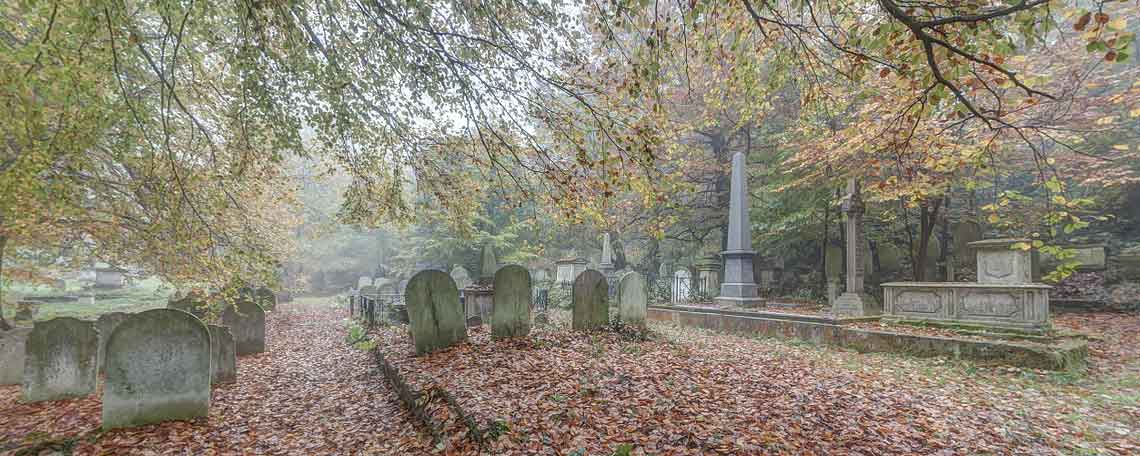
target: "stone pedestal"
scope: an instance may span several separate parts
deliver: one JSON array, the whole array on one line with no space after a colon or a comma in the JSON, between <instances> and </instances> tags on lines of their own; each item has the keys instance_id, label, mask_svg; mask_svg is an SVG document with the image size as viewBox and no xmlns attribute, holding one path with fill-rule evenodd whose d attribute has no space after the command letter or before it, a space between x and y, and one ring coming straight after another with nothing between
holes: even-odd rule
<instances>
[{"instance_id":1,"label":"stone pedestal","mask_svg":"<svg viewBox=\"0 0 1140 456\"><path fill-rule=\"evenodd\" d=\"M760 307L763 301L759 296L758 287L755 281L753 263L755 252L751 248L751 228L748 214L749 206L747 187L746 159L744 153L738 152L733 156L732 164L729 222L727 249L721 254L725 261L725 277L720 289L720 295L715 298L714 302L721 306Z\"/></svg>"},{"instance_id":2,"label":"stone pedestal","mask_svg":"<svg viewBox=\"0 0 1140 456\"><path fill-rule=\"evenodd\" d=\"M462 290L464 299L465 311L465 315L468 317L478 316L484 318L488 318L491 314L493 306L493 300L494 292L493 287L475 286L470 286Z\"/></svg>"},{"instance_id":3,"label":"stone pedestal","mask_svg":"<svg viewBox=\"0 0 1140 456\"><path fill-rule=\"evenodd\" d=\"M721 266L719 258L713 254L700 260L696 265L698 273L697 280L697 286L698 292L707 296L719 291Z\"/></svg>"},{"instance_id":4,"label":"stone pedestal","mask_svg":"<svg viewBox=\"0 0 1140 456\"><path fill-rule=\"evenodd\" d=\"M862 217L864 208L855 179L848 179L848 194L843 202L842 207L846 215L845 225L846 249L845 261L846 269L846 291L832 302L832 313L839 316L872 316L881 314L881 307L876 299L864 292L865 261L867 254L862 224Z\"/></svg>"},{"instance_id":5,"label":"stone pedestal","mask_svg":"<svg viewBox=\"0 0 1140 456\"><path fill-rule=\"evenodd\" d=\"M984 284L1023 284L1035 282L1039 273L1037 265L1038 259L1036 250L1029 250L1013 249L1012 246L1017 243L1031 243L1026 239L991 239L973 242L968 245L977 251L977 282Z\"/></svg>"}]
</instances>

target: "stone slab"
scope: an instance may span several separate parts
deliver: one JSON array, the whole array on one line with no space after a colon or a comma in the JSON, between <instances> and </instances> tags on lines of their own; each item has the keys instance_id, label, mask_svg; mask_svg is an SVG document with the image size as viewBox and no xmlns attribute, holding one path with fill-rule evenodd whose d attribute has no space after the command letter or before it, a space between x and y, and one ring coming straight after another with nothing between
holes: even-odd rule
<instances>
[{"instance_id":1,"label":"stone slab","mask_svg":"<svg viewBox=\"0 0 1140 456\"><path fill-rule=\"evenodd\" d=\"M96 327L99 332L99 350L97 356L97 361L99 368L99 373L105 373L105 353L107 341L117 326L128 318L130 314L122 312L111 312L100 316L96 321Z\"/></svg>"},{"instance_id":2,"label":"stone slab","mask_svg":"<svg viewBox=\"0 0 1140 456\"><path fill-rule=\"evenodd\" d=\"M433 270L423 270L414 275L410 280L405 291L405 301L410 324L410 329L417 355L421 355L444 348L465 340L467 336L464 313L459 300L458 289L449 275L441 271Z\"/></svg>"},{"instance_id":3,"label":"stone slab","mask_svg":"<svg viewBox=\"0 0 1140 456\"><path fill-rule=\"evenodd\" d=\"M104 430L175 420L184 420L208 416L210 403L211 349L209 332L205 324L189 313L173 309L153 309L132 315L118 326L108 340L106 374L102 405L102 426Z\"/></svg>"},{"instance_id":4,"label":"stone slab","mask_svg":"<svg viewBox=\"0 0 1140 456\"><path fill-rule=\"evenodd\" d=\"M235 382L237 378L236 359L236 347L234 339L228 327L219 325L208 325L210 339L211 361L211 385Z\"/></svg>"},{"instance_id":5,"label":"stone slab","mask_svg":"<svg viewBox=\"0 0 1140 456\"><path fill-rule=\"evenodd\" d=\"M234 302L225 306L221 314L221 321L223 325L228 327L234 338L237 356L243 355L261 353L266 350L266 318L264 309L255 303L245 294L240 294Z\"/></svg>"},{"instance_id":6,"label":"stone slab","mask_svg":"<svg viewBox=\"0 0 1140 456\"><path fill-rule=\"evenodd\" d=\"M32 328L17 327L6 331L0 331L0 385L6 385L21 384L23 380L25 353L25 345Z\"/></svg>"},{"instance_id":7,"label":"stone slab","mask_svg":"<svg viewBox=\"0 0 1140 456\"><path fill-rule=\"evenodd\" d=\"M529 272L521 266L515 265L507 265L500 268L495 274L494 282L493 311L491 319L492 337L497 339L524 336L530 333L531 321L530 314L532 290L531 278Z\"/></svg>"},{"instance_id":8,"label":"stone slab","mask_svg":"<svg viewBox=\"0 0 1140 456\"><path fill-rule=\"evenodd\" d=\"M628 325L643 327L645 323L648 301L648 287L644 276L637 272L630 272L622 276L618 286L619 316L622 322Z\"/></svg>"},{"instance_id":9,"label":"stone slab","mask_svg":"<svg viewBox=\"0 0 1140 456\"><path fill-rule=\"evenodd\" d=\"M578 276L574 281L572 289L572 329L578 331L590 331L605 327L608 323L608 285L606 279L599 271L588 269Z\"/></svg>"},{"instance_id":10,"label":"stone slab","mask_svg":"<svg viewBox=\"0 0 1140 456\"><path fill-rule=\"evenodd\" d=\"M99 344L98 331L93 322L64 317L36 323L28 336L25 347L25 361L22 388L24 399L28 402L34 402L86 396L95 390L97 379L97 355Z\"/></svg>"}]
</instances>

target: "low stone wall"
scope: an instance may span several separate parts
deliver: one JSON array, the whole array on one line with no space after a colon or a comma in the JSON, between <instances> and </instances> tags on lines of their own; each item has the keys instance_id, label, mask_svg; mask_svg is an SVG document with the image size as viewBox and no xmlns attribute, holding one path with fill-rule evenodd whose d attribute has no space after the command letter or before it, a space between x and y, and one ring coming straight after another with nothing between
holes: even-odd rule
<instances>
[{"instance_id":1,"label":"low stone wall","mask_svg":"<svg viewBox=\"0 0 1140 456\"><path fill-rule=\"evenodd\" d=\"M799 340L812 343L849 348L865 352L894 352L922 356L944 356L1051 370L1064 370L1082 367L1087 357L1087 342L1079 339L1069 339L1050 346L998 340L988 341L905 334L857 329L842 326L846 319L833 319L829 322L827 317L797 315L792 318L785 318L788 314L769 312L739 312L687 307L650 306L647 319L739 334Z\"/></svg>"}]
</instances>

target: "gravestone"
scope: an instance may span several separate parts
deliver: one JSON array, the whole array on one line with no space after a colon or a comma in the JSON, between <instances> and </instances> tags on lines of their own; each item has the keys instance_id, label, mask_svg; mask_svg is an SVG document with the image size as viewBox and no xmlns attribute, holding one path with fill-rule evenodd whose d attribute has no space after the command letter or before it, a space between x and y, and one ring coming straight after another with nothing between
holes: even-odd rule
<instances>
[{"instance_id":1,"label":"gravestone","mask_svg":"<svg viewBox=\"0 0 1140 456\"><path fill-rule=\"evenodd\" d=\"M35 323L26 341L23 380L23 393L25 401L34 402L86 396L95 390L97 379L97 355L99 343L98 332L93 322L64 317Z\"/></svg>"},{"instance_id":2,"label":"gravestone","mask_svg":"<svg viewBox=\"0 0 1140 456\"><path fill-rule=\"evenodd\" d=\"M902 267L902 259L903 253L901 249L889 242L880 242L877 246L877 252L879 260L879 265L882 271L886 273L892 273L899 272Z\"/></svg>"},{"instance_id":3,"label":"gravestone","mask_svg":"<svg viewBox=\"0 0 1140 456\"><path fill-rule=\"evenodd\" d=\"M608 285L604 276L596 270L588 269L578 276L574 281L572 289L572 300L573 304L572 317L572 329L579 331L588 331L601 328L608 324Z\"/></svg>"},{"instance_id":4,"label":"gravestone","mask_svg":"<svg viewBox=\"0 0 1140 456\"><path fill-rule=\"evenodd\" d=\"M530 314L532 287L530 273L524 268L517 265L505 265L495 273L492 318L492 338L506 338L528 335L530 328Z\"/></svg>"},{"instance_id":5,"label":"gravestone","mask_svg":"<svg viewBox=\"0 0 1140 456\"><path fill-rule=\"evenodd\" d=\"M647 313L648 295L647 281L639 272L630 272L623 275L619 283L618 297L619 305L619 316L622 322L628 325L644 327Z\"/></svg>"},{"instance_id":6,"label":"gravestone","mask_svg":"<svg viewBox=\"0 0 1140 456\"><path fill-rule=\"evenodd\" d=\"M418 355L441 349L462 341L467 337L464 313L459 300L458 291L454 281L445 272L433 270L425 270L417 273L410 280L405 291L405 299L410 325L410 330Z\"/></svg>"},{"instance_id":7,"label":"gravestone","mask_svg":"<svg viewBox=\"0 0 1140 456\"><path fill-rule=\"evenodd\" d=\"M674 274L672 288L672 302L686 302L692 298L692 286L691 273L686 268L680 268Z\"/></svg>"},{"instance_id":8,"label":"gravestone","mask_svg":"<svg viewBox=\"0 0 1140 456\"><path fill-rule=\"evenodd\" d=\"M877 315L881 313L881 307L876 299L865 292L864 287L864 276L868 270L866 266L869 252L863 230L863 217L864 208L857 181L853 178L848 180L848 193L843 202L843 210L846 216L845 229L846 253L845 257L846 269L846 285L845 292L833 301L832 311L835 315L860 317Z\"/></svg>"},{"instance_id":9,"label":"gravestone","mask_svg":"<svg viewBox=\"0 0 1140 456\"><path fill-rule=\"evenodd\" d=\"M466 288L472 284L472 281L469 273L465 267L458 265L451 270L450 276L455 283L458 289L462 289Z\"/></svg>"},{"instance_id":10,"label":"gravestone","mask_svg":"<svg viewBox=\"0 0 1140 456\"><path fill-rule=\"evenodd\" d=\"M5 331L0 331L0 385L22 384L23 378L24 364L27 338L32 329L18 327Z\"/></svg>"},{"instance_id":11,"label":"gravestone","mask_svg":"<svg viewBox=\"0 0 1140 456\"><path fill-rule=\"evenodd\" d=\"M737 152L732 159L731 182L726 249L721 255L725 262L724 278L720 286L720 292L714 301L723 306L757 307L763 303L759 295L759 288L755 281L753 264L755 253L751 246L751 222L748 215L750 206L747 182L746 156L741 152Z\"/></svg>"},{"instance_id":12,"label":"gravestone","mask_svg":"<svg viewBox=\"0 0 1140 456\"><path fill-rule=\"evenodd\" d=\"M977 283L1002 284L1021 284L1034 282L1038 271L1036 250L1029 250L1013 249L1012 246L1017 243L1030 243L1027 239L989 239L970 243L970 247L977 251Z\"/></svg>"},{"instance_id":13,"label":"gravestone","mask_svg":"<svg viewBox=\"0 0 1140 456\"><path fill-rule=\"evenodd\" d=\"M226 305L221 313L221 321L223 325L229 327L234 339L236 354L241 355L251 354L264 352L266 348L266 323L264 310L250 299L248 295L239 295L233 304Z\"/></svg>"},{"instance_id":14,"label":"gravestone","mask_svg":"<svg viewBox=\"0 0 1140 456\"><path fill-rule=\"evenodd\" d=\"M234 338L228 327L219 325L208 325L210 340L211 385L236 382L236 350Z\"/></svg>"},{"instance_id":15,"label":"gravestone","mask_svg":"<svg viewBox=\"0 0 1140 456\"><path fill-rule=\"evenodd\" d=\"M271 310L275 309L278 302L276 294L268 288L263 286L252 291L252 295L256 303L266 310Z\"/></svg>"},{"instance_id":16,"label":"gravestone","mask_svg":"<svg viewBox=\"0 0 1140 456\"><path fill-rule=\"evenodd\" d=\"M828 245L825 251L825 263L827 303L828 307L833 308L841 292L841 280L843 268L843 249L834 245Z\"/></svg>"},{"instance_id":17,"label":"gravestone","mask_svg":"<svg viewBox=\"0 0 1140 456\"><path fill-rule=\"evenodd\" d=\"M105 373L105 363L106 343L116 327L130 316L130 314L121 312L112 312L100 316L96 322L96 327L99 332L99 344L97 358L99 373Z\"/></svg>"},{"instance_id":18,"label":"gravestone","mask_svg":"<svg viewBox=\"0 0 1140 456\"><path fill-rule=\"evenodd\" d=\"M104 430L174 420L185 420L207 416L209 411L211 376L211 348L209 330L199 319L188 313L171 309L152 309L132 315L119 325L108 341L106 375L102 405L102 426Z\"/></svg>"},{"instance_id":19,"label":"gravestone","mask_svg":"<svg viewBox=\"0 0 1140 456\"><path fill-rule=\"evenodd\" d=\"M586 270L587 260L580 258L567 258L556 261L556 275L555 282L562 284L571 284L580 274Z\"/></svg>"},{"instance_id":20,"label":"gravestone","mask_svg":"<svg viewBox=\"0 0 1140 456\"><path fill-rule=\"evenodd\" d=\"M719 278L721 267L721 263L719 259L716 255L710 255L701 259L696 265L698 272L697 282L698 286L696 287L703 296L707 296L718 292L720 283Z\"/></svg>"}]
</instances>

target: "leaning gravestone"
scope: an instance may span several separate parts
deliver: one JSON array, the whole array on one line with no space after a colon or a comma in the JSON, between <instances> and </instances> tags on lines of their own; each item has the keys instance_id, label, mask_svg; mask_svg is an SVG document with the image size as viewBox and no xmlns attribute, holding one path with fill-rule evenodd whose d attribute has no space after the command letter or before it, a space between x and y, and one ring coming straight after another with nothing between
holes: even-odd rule
<instances>
[{"instance_id":1,"label":"leaning gravestone","mask_svg":"<svg viewBox=\"0 0 1140 456\"><path fill-rule=\"evenodd\" d=\"M211 369L211 384L231 383L236 381L236 350L234 338L228 327L217 325L208 325L210 339Z\"/></svg>"},{"instance_id":2,"label":"leaning gravestone","mask_svg":"<svg viewBox=\"0 0 1140 456\"><path fill-rule=\"evenodd\" d=\"M93 322L64 317L36 323L29 335L25 347L25 362L23 378L23 394L26 402L33 402L85 396L94 391L97 380L97 355L99 343L98 332Z\"/></svg>"},{"instance_id":3,"label":"leaning gravestone","mask_svg":"<svg viewBox=\"0 0 1140 456\"><path fill-rule=\"evenodd\" d=\"M572 294L573 309L572 314L572 326L573 330L586 331L598 329L608 324L608 287L605 277L596 270L589 269L578 275L573 283Z\"/></svg>"},{"instance_id":4,"label":"leaning gravestone","mask_svg":"<svg viewBox=\"0 0 1140 456\"><path fill-rule=\"evenodd\" d=\"M229 328L234 338L237 355L260 353L265 351L266 324L264 310L250 299L248 295L237 296L236 302L230 305L226 305L221 314L221 323Z\"/></svg>"},{"instance_id":5,"label":"leaning gravestone","mask_svg":"<svg viewBox=\"0 0 1140 456\"><path fill-rule=\"evenodd\" d=\"M133 315L119 325L108 341L106 376L102 405L102 426L104 430L172 420L185 420L208 415L210 398L211 356L210 336L207 327L199 319L188 313L171 309L153 309Z\"/></svg>"},{"instance_id":6,"label":"leaning gravestone","mask_svg":"<svg viewBox=\"0 0 1140 456\"><path fill-rule=\"evenodd\" d=\"M405 299L412 337L418 355L444 348L466 339L466 327L463 310L458 297L458 290L454 282L448 274L435 270L423 270L413 276L410 280L405 291Z\"/></svg>"},{"instance_id":7,"label":"leaning gravestone","mask_svg":"<svg viewBox=\"0 0 1140 456\"><path fill-rule=\"evenodd\" d=\"M618 293L619 309L619 315L622 322L629 325L641 327L645 326L648 298L646 279L639 273L635 272L628 272L620 280Z\"/></svg>"},{"instance_id":8,"label":"leaning gravestone","mask_svg":"<svg viewBox=\"0 0 1140 456\"><path fill-rule=\"evenodd\" d=\"M25 355L25 345L31 328L14 328L7 331L0 331L0 385L22 384Z\"/></svg>"},{"instance_id":9,"label":"leaning gravestone","mask_svg":"<svg viewBox=\"0 0 1140 456\"><path fill-rule=\"evenodd\" d=\"M493 338L506 338L528 335L530 328L530 307L532 291L531 277L526 269L517 265L507 265L499 269L495 274L494 283L493 308L491 321Z\"/></svg>"},{"instance_id":10,"label":"leaning gravestone","mask_svg":"<svg viewBox=\"0 0 1140 456\"><path fill-rule=\"evenodd\" d=\"M97 358L99 373L105 373L105 354L106 344L110 336L118 325L128 318L131 314L120 312L111 312L113 313L104 314L99 317L96 322L96 327L99 332L99 344Z\"/></svg>"}]
</instances>

